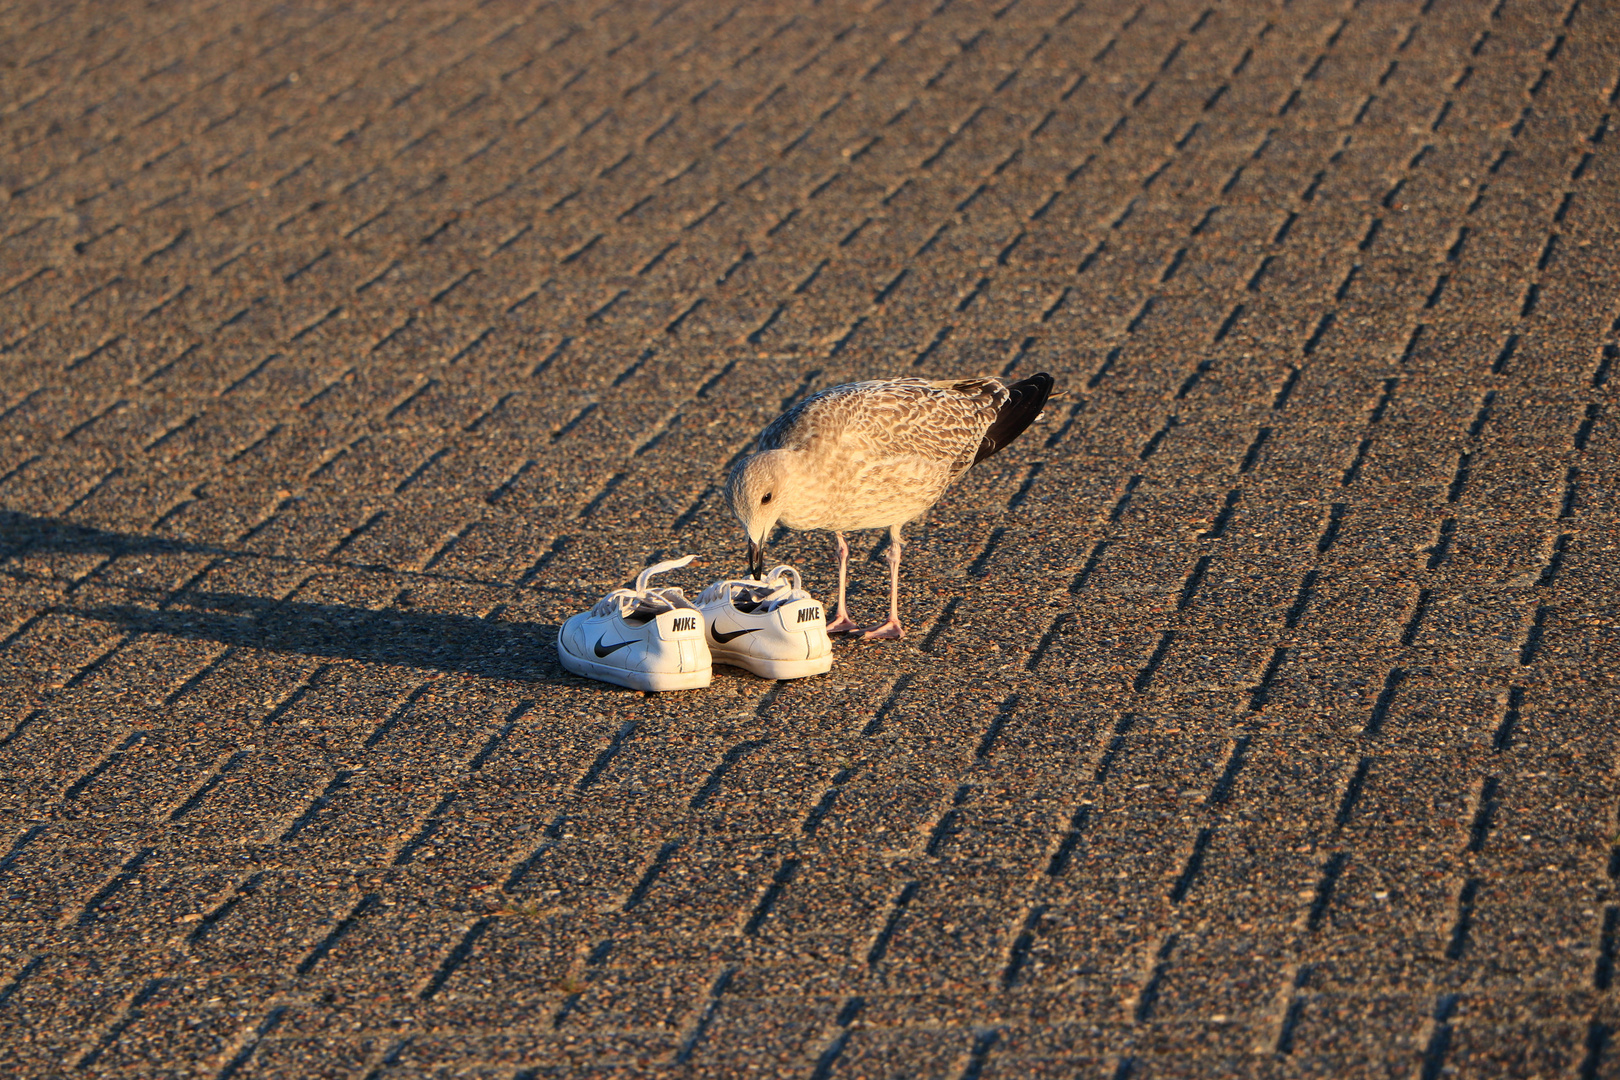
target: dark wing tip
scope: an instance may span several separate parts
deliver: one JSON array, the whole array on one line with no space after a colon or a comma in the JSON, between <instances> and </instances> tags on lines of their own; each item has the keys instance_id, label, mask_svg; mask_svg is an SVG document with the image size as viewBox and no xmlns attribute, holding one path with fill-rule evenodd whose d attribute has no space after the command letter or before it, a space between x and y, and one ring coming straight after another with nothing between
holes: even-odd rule
<instances>
[{"instance_id":1,"label":"dark wing tip","mask_svg":"<svg viewBox=\"0 0 1620 1080\"><path fill-rule=\"evenodd\" d=\"M974 465L994 454L1012 442L1038 418L1054 386L1054 379L1049 374L1042 372L1007 386L1009 400L997 411L997 418L986 431L974 458Z\"/></svg>"}]
</instances>

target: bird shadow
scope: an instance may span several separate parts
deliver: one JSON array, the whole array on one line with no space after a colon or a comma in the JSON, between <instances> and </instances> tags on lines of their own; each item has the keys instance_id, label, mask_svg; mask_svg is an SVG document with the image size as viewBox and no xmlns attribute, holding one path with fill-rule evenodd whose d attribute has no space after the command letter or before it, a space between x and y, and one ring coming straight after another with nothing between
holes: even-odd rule
<instances>
[{"instance_id":1,"label":"bird shadow","mask_svg":"<svg viewBox=\"0 0 1620 1080\"><path fill-rule=\"evenodd\" d=\"M396 606L382 610L188 588L175 595L154 593L154 607L135 603L104 604L69 602L59 609L80 618L112 624L127 632L217 642L228 646L460 673L493 679L560 682L567 678L552 650L558 626L435 612L417 612ZM122 533L0 510L0 559L23 553L96 553L116 556L145 553L199 553L245 559L269 557L225 547Z\"/></svg>"}]
</instances>

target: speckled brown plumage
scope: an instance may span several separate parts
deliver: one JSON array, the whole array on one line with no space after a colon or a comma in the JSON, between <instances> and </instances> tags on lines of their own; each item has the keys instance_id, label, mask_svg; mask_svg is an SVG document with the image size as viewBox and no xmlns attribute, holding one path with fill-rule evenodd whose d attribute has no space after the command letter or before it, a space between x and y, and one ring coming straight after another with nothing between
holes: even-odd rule
<instances>
[{"instance_id":1,"label":"speckled brown plumage","mask_svg":"<svg viewBox=\"0 0 1620 1080\"><path fill-rule=\"evenodd\" d=\"M1054 381L1043 373L1014 384L989 377L937 382L916 378L870 381L830 387L797 404L765 428L752 451L734 466L725 489L728 501L749 534L751 560L760 557L764 541L777 522L795 529L829 529L837 535L840 563L839 612L833 628L853 626L843 613L844 585L847 579L847 552L841 532L886 527L891 533L891 612L889 625L898 637L897 578L901 527L925 513L970 466L1008 444L1038 417Z\"/></svg>"}]
</instances>

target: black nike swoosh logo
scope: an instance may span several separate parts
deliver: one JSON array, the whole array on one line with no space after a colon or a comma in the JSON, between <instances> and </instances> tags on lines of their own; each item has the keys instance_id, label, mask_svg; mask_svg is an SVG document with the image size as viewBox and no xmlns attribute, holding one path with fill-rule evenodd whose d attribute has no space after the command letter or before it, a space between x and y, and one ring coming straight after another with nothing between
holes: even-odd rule
<instances>
[{"instance_id":1,"label":"black nike swoosh logo","mask_svg":"<svg viewBox=\"0 0 1620 1080\"><path fill-rule=\"evenodd\" d=\"M600 637L594 647L595 655L600 658L605 657L619 650L636 643L634 640L622 641L605 648L603 646L603 639Z\"/></svg>"},{"instance_id":2,"label":"black nike swoosh logo","mask_svg":"<svg viewBox=\"0 0 1620 1080\"><path fill-rule=\"evenodd\" d=\"M720 643L726 643L745 634L756 632L761 628L758 627L723 633L716 630L710 630L715 640Z\"/></svg>"}]
</instances>

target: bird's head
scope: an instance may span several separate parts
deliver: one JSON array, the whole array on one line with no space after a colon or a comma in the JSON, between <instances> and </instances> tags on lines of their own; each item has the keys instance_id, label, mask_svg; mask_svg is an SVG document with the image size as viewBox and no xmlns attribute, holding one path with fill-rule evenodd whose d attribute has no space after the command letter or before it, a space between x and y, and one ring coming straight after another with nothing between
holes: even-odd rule
<instances>
[{"instance_id":1,"label":"bird's head","mask_svg":"<svg viewBox=\"0 0 1620 1080\"><path fill-rule=\"evenodd\" d=\"M750 454L735 465L728 478L725 488L726 499L733 513L743 526L748 538L748 563L750 575L758 580L764 577L764 544L781 515L784 499L789 497L787 459L789 450L766 450Z\"/></svg>"}]
</instances>

